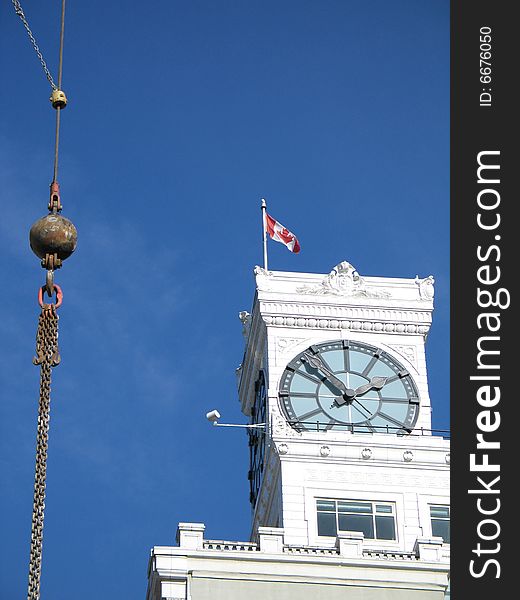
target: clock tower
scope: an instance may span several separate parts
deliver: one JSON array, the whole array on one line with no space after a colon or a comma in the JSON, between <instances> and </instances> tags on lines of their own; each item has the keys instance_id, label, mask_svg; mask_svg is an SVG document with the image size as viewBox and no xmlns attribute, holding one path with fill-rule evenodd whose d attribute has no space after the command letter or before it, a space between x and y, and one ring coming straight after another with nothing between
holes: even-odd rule
<instances>
[{"instance_id":1,"label":"clock tower","mask_svg":"<svg viewBox=\"0 0 520 600\"><path fill-rule=\"evenodd\" d=\"M253 528L248 542L206 539L204 523L178 523L177 546L153 546L149 558L147 600L235 600L265 598L280 600L289 598L341 600L348 597L370 600L449 600L450 515L449 494L449 441L433 433L424 344L432 321L434 277L394 278L362 276L349 262L341 262L327 274L277 272L255 267L256 291L251 312L240 312L245 342L243 362L237 370L240 405L248 420L250 465L248 474Z\"/></svg>"},{"instance_id":2,"label":"clock tower","mask_svg":"<svg viewBox=\"0 0 520 600\"><path fill-rule=\"evenodd\" d=\"M415 552L422 538L440 540L444 555L449 555L449 441L432 432L425 345L433 314L434 277L392 278L362 276L350 263L343 261L326 274L292 273L255 269L256 290L252 311L240 313L246 342L243 362L237 370L240 406L252 425L265 423L265 427L251 428L249 436L250 460L249 478L252 513L252 542L258 541L259 527L281 528L287 545L323 548L337 546L338 539L358 540L366 551Z\"/></svg>"}]
</instances>

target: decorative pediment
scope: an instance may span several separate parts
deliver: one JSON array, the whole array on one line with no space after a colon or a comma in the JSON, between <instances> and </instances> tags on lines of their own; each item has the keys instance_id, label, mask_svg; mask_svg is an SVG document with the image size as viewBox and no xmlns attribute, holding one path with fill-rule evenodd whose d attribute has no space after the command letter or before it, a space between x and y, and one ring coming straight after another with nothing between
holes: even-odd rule
<instances>
[{"instance_id":1,"label":"decorative pediment","mask_svg":"<svg viewBox=\"0 0 520 600\"><path fill-rule=\"evenodd\" d=\"M332 269L330 273L324 277L320 285L316 285L312 286L308 285L297 288L297 293L319 295L331 295L349 297L384 298L389 298L390 294L385 291L370 289L355 268L355 267L346 261L342 261Z\"/></svg>"}]
</instances>

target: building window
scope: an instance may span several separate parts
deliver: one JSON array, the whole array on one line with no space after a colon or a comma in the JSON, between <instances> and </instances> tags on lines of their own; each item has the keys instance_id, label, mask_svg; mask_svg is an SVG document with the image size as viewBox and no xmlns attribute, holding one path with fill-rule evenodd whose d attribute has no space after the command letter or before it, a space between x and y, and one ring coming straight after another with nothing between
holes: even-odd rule
<instances>
[{"instance_id":1,"label":"building window","mask_svg":"<svg viewBox=\"0 0 520 600\"><path fill-rule=\"evenodd\" d=\"M359 501L341 500L317 499L318 536L337 536L338 532L345 531L356 531L363 532L365 539L390 540L396 540L395 513L395 507L394 503L382 502Z\"/></svg>"},{"instance_id":2,"label":"building window","mask_svg":"<svg viewBox=\"0 0 520 600\"><path fill-rule=\"evenodd\" d=\"M450 543L450 510L449 506L435 505L431 505L430 508L431 528L433 537L434 536L442 537L444 543Z\"/></svg>"}]
</instances>

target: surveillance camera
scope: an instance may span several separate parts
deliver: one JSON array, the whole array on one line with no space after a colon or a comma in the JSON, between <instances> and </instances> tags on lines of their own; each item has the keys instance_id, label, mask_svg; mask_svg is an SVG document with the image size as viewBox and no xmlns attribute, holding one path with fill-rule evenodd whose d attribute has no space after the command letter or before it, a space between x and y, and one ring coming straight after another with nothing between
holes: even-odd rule
<instances>
[{"instance_id":1,"label":"surveillance camera","mask_svg":"<svg viewBox=\"0 0 520 600\"><path fill-rule=\"evenodd\" d=\"M206 414L206 418L211 422L216 423L219 418L221 417L220 413L216 410L212 410Z\"/></svg>"}]
</instances>

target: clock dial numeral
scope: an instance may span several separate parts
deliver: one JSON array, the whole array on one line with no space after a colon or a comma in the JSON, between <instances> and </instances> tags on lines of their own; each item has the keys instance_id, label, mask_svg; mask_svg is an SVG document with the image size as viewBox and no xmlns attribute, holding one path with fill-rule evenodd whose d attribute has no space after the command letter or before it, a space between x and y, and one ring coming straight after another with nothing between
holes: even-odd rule
<instances>
[{"instance_id":1,"label":"clock dial numeral","mask_svg":"<svg viewBox=\"0 0 520 600\"><path fill-rule=\"evenodd\" d=\"M389 403L408 404L408 403L413 404L418 404L420 399L416 398L405 398L393 397L383 396L381 400L385 403Z\"/></svg>"},{"instance_id":2,"label":"clock dial numeral","mask_svg":"<svg viewBox=\"0 0 520 600\"><path fill-rule=\"evenodd\" d=\"M320 360L325 369L332 373L333 370L326 360L325 355L320 355Z\"/></svg>"},{"instance_id":3,"label":"clock dial numeral","mask_svg":"<svg viewBox=\"0 0 520 600\"><path fill-rule=\"evenodd\" d=\"M343 354L344 368L345 372L349 372L350 370L350 357L349 346L348 346L344 348Z\"/></svg>"},{"instance_id":4,"label":"clock dial numeral","mask_svg":"<svg viewBox=\"0 0 520 600\"><path fill-rule=\"evenodd\" d=\"M404 379L404 378L409 376L409 373L405 370L401 370L394 376L389 378L387 382L387 383L391 383L398 380Z\"/></svg>"},{"instance_id":5,"label":"clock dial numeral","mask_svg":"<svg viewBox=\"0 0 520 600\"><path fill-rule=\"evenodd\" d=\"M324 415L323 410L322 412L321 408L318 408L301 415L298 417L300 421L304 422L321 413L323 415Z\"/></svg>"},{"instance_id":6,"label":"clock dial numeral","mask_svg":"<svg viewBox=\"0 0 520 600\"><path fill-rule=\"evenodd\" d=\"M310 373L305 370L300 370L296 373L301 376L318 385L327 379L326 378L325 376L320 376L316 377L316 376Z\"/></svg>"},{"instance_id":7,"label":"clock dial numeral","mask_svg":"<svg viewBox=\"0 0 520 600\"><path fill-rule=\"evenodd\" d=\"M361 374L362 374L363 377L367 377L371 370L377 362L378 360L377 356L374 356L370 361Z\"/></svg>"},{"instance_id":8,"label":"clock dial numeral","mask_svg":"<svg viewBox=\"0 0 520 600\"><path fill-rule=\"evenodd\" d=\"M379 415L391 423L399 427L400 427L404 424L402 422L381 411L380 410Z\"/></svg>"}]
</instances>

